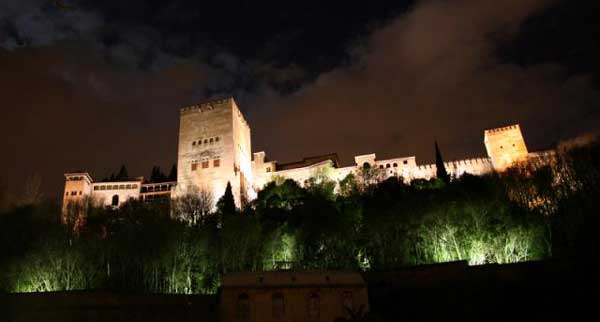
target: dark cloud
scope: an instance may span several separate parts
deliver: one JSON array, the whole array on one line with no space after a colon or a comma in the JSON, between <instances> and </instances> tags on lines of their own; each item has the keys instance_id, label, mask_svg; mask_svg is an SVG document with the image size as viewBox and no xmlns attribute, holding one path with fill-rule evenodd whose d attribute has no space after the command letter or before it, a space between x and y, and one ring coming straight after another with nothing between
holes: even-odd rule
<instances>
[{"instance_id":1,"label":"dark cloud","mask_svg":"<svg viewBox=\"0 0 600 322\"><path fill-rule=\"evenodd\" d=\"M439 139L446 158L484 155L482 131L486 128L521 122L530 146L537 147L599 128L598 106L600 98L593 75L585 69L595 61L589 57L587 65L571 63L591 46L585 23L572 30L581 41L564 46L538 34L540 30L560 30L576 18L554 20L576 10L568 1L534 0L504 0L410 1L312 4L308 1L271 5L231 0L217 2L122 0L64 2L69 9L57 8L54 1L7 0L0 4L0 80L4 113L0 130L6 157L0 160L0 168L9 170L1 178L12 190L19 189L28 173L41 172L47 194L54 197L61 191L63 171L86 168L98 179L126 163L130 174L146 174L155 163L167 168L176 159L178 108L207 98L234 95L252 125L254 150L266 150L269 156L285 161L320 153L339 152L346 162L355 154L376 152L381 156L415 155L426 162L433 157L433 138ZM553 54L536 49L543 43Z\"/></svg>"},{"instance_id":2,"label":"dark cloud","mask_svg":"<svg viewBox=\"0 0 600 322\"><path fill-rule=\"evenodd\" d=\"M463 0L459 1L423 1L410 12L371 34L365 47L354 49L354 63L320 75L315 81L292 95L269 95L253 104L278 113L270 117L250 111L256 143L278 158L287 160L304 155L339 151L347 162L355 154L375 152L382 156L415 155L422 161L432 161L434 136L440 141L446 156L455 158L485 154L482 134L484 129L521 122L531 148L540 148L562 137L596 129L600 123L599 96L588 74L573 74L566 78L563 66L552 63L524 66L502 60L498 55L498 47L514 38L523 21L553 5L554 1L536 0L497 1L493 0Z\"/></svg>"}]
</instances>

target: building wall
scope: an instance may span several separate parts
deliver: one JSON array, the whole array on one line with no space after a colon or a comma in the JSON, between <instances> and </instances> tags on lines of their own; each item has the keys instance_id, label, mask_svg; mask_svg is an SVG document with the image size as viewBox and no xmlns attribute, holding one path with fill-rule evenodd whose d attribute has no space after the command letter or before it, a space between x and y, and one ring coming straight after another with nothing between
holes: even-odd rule
<instances>
[{"instance_id":1,"label":"building wall","mask_svg":"<svg viewBox=\"0 0 600 322\"><path fill-rule=\"evenodd\" d=\"M118 203L117 207L121 206L129 200L132 199L138 200L140 196L141 185L141 181L124 181L120 182L99 182L93 184L92 197L96 205L105 206L112 206L113 197L118 195Z\"/></svg>"},{"instance_id":2,"label":"building wall","mask_svg":"<svg viewBox=\"0 0 600 322\"><path fill-rule=\"evenodd\" d=\"M221 290L220 301L221 321L226 322L242 321L253 322L265 322L276 321L297 322L314 321L331 322L340 317L349 318L345 305L349 306L351 310L358 311L362 306L365 313L369 310L368 296L366 284L360 274L351 272L313 272L273 271L275 272L243 273L225 276ZM274 298L282 299L279 304L275 303ZM318 301L310 303L317 295Z\"/></svg>"},{"instance_id":3,"label":"building wall","mask_svg":"<svg viewBox=\"0 0 600 322\"><path fill-rule=\"evenodd\" d=\"M81 203L85 198L91 195L92 178L86 173L73 173L71 174L65 174L65 187L63 193L63 204L62 211L64 215L69 204L77 203Z\"/></svg>"}]
</instances>

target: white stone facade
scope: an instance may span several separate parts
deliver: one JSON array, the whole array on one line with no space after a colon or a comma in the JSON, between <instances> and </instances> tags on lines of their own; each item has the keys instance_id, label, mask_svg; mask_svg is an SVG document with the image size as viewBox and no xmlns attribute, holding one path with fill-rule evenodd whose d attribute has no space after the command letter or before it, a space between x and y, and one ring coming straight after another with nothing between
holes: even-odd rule
<instances>
[{"instance_id":1,"label":"white stone facade","mask_svg":"<svg viewBox=\"0 0 600 322\"><path fill-rule=\"evenodd\" d=\"M64 205L81 200L87 196L101 205L118 207L130 199L152 200L158 197L176 197L200 189L210 192L216 202L224 193L227 183L231 184L236 204L240 206L255 198L258 191L275 178L293 179L302 185L319 171L327 168L330 179L338 181L365 166L380 168L384 178L395 177L402 178L407 183L415 179L430 179L436 177L436 164L417 165L415 156L409 156L383 160L378 160L375 154L358 155L354 159L354 164L341 167L335 154L306 158L298 162L284 164L268 160L265 152L251 153L251 129L232 97L208 102L181 109L178 148L178 176L176 182L144 184L143 178L121 182L94 182L87 172L67 173L64 194ZM513 164L538 154L528 153L519 125L484 131L484 141L488 154L488 158L473 158L446 162L445 166L449 176L459 177L465 174L482 175L495 171L502 171Z\"/></svg>"}]
</instances>

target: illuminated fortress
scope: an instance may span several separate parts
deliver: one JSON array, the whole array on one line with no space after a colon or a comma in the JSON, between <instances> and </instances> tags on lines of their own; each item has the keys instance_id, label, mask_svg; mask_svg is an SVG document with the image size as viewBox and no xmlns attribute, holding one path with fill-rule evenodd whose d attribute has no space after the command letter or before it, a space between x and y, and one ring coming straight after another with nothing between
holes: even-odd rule
<instances>
[{"instance_id":1,"label":"illuminated fortress","mask_svg":"<svg viewBox=\"0 0 600 322\"><path fill-rule=\"evenodd\" d=\"M180 112L180 120L177 163L178 173L176 182L145 183L143 177L117 182L95 182L87 172L67 173L62 207L88 198L100 205L117 207L130 199L151 200L156 198L175 197L200 191L209 191L216 201L225 191L227 183L231 184L236 204L240 206L255 198L258 191L267 183L277 178L292 179L303 185L316 173L326 168L331 179L338 181L364 167L380 169L382 178L401 177L407 182L416 179L429 179L436 176L436 164L418 165L415 156L402 157L378 161L375 154L354 156L354 165L341 167L336 154L305 158L301 161L290 163L280 163L268 160L265 152L252 153L251 129L232 97L183 108ZM448 174L454 177L459 177L464 174L483 175L494 171L501 172L518 162L524 161L535 154L529 153L518 124L484 131L484 143L489 157L459 160L444 163Z\"/></svg>"}]
</instances>

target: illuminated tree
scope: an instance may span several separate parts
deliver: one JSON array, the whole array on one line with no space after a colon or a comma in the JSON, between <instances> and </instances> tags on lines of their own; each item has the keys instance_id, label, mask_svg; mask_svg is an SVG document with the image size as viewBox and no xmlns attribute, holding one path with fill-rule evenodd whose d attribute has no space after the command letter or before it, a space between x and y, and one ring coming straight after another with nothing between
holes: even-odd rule
<instances>
[{"instance_id":1,"label":"illuminated tree","mask_svg":"<svg viewBox=\"0 0 600 322\"><path fill-rule=\"evenodd\" d=\"M172 200L173 213L175 217L192 225L204 224L208 215L209 215L213 205L213 197L211 192L205 189L200 189L196 187L193 187L184 195Z\"/></svg>"}]
</instances>

